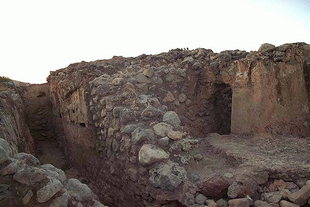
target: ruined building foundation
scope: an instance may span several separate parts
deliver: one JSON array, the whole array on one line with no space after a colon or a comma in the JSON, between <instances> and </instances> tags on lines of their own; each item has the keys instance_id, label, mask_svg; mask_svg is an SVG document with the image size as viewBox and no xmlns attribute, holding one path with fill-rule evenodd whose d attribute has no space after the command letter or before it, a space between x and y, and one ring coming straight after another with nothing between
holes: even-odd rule
<instances>
[{"instance_id":1,"label":"ruined building foundation","mask_svg":"<svg viewBox=\"0 0 310 207\"><path fill-rule=\"evenodd\" d=\"M249 52L237 50L231 50L218 53L205 49L185 50L177 49L156 55L142 55L134 58L114 57L108 60L74 63L63 69L51 72L45 84L7 84L7 90L0 92L0 147L1 156L0 169L0 206L60 207L65 206L87 207L114 206L194 207L255 206L309 206L310 188L310 150L310 45L303 43L293 43L275 47L269 44L262 45L258 51Z\"/></svg>"}]
</instances>

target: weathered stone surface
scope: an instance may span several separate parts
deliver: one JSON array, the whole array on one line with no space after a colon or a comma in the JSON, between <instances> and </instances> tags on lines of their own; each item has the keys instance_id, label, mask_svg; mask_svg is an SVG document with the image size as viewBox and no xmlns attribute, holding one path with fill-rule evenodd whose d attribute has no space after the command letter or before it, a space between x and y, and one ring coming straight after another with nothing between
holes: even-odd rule
<instances>
[{"instance_id":1,"label":"weathered stone surface","mask_svg":"<svg viewBox=\"0 0 310 207\"><path fill-rule=\"evenodd\" d=\"M254 207L276 207L273 205L269 204L265 201L260 200L256 200L254 203Z\"/></svg>"},{"instance_id":2,"label":"weathered stone surface","mask_svg":"<svg viewBox=\"0 0 310 207\"><path fill-rule=\"evenodd\" d=\"M65 175L64 171L50 164L43 164L45 165L41 165L42 170L43 169L47 176L57 179L63 183L64 183L66 179L66 175Z\"/></svg>"},{"instance_id":3,"label":"weathered stone surface","mask_svg":"<svg viewBox=\"0 0 310 207\"><path fill-rule=\"evenodd\" d=\"M131 135L132 139L132 143L134 144L138 144L144 141L149 140L153 140L155 136L153 130L149 129L144 129L139 127L137 128L133 131Z\"/></svg>"},{"instance_id":4,"label":"weathered stone surface","mask_svg":"<svg viewBox=\"0 0 310 207\"><path fill-rule=\"evenodd\" d=\"M250 201L249 199L245 198L240 198L238 199L233 199L228 201L229 207L250 207L251 202Z\"/></svg>"},{"instance_id":5,"label":"weathered stone surface","mask_svg":"<svg viewBox=\"0 0 310 207\"><path fill-rule=\"evenodd\" d=\"M198 184L198 186L203 194L208 197L217 198L225 197L229 186L229 182L220 176L215 176L213 177L208 179Z\"/></svg>"},{"instance_id":6,"label":"weathered stone surface","mask_svg":"<svg viewBox=\"0 0 310 207\"><path fill-rule=\"evenodd\" d=\"M149 171L150 177L149 179L154 186L166 190L173 190L178 186L185 180L187 179L187 173L185 169L177 164L171 161L167 161L169 162L159 164L159 165L153 168Z\"/></svg>"},{"instance_id":7,"label":"weathered stone surface","mask_svg":"<svg viewBox=\"0 0 310 207\"><path fill-rule=\"evenodd\" d=\"M279 205L280 203L280 207L299 207L301 206L296 204L283 200L281 201L280 201Z\"/></svg>"},{"instance_id":8,"label":"weathered stone surface","mask_svg":"<svg viewBox=\"0 0 310 207\"><path fill-rule=\"evenodd\" d=\"M0 138L0 164L8 160L9 156L12 154L12 150L8 142L4 139Z\"/></svg>"},{"instance_id":9,"label":"weathered stone surface","mask_svg":"<svg viewBox=\"0 0 310 207\"><path fill-rule=\"evenodd\" d=\"M170 145L169 144L169 138L167 137L163 137L158 140L158 144L163 147Z\"/></svg>"},{"instance_id":10,"label":"weathered stone surface","mask_svg":"<svg viewBox=\"0 0 310 207\"><path fill-rule=\"evenodd\" d=\"M79 180L71 178L72 179L69 179L65 187L67 190L69 195L78 201L88 201L94 199L95 199L96 196L95 195L88 186L80 182Z\"/></svg>"},{"instance_id":11,"label":"weathered stone surface","mask_svg":"<svg viewBox=\"0 0 310 207\"><path fill-rule=\"evenodd\" d=\"M235 181L228 187L228 190L227 195L231 198L244 197L248 195L248 196L252 197L257 195L258 186L256 182L252 179L247 177L243 178L242 177L238 179Z\"/></svg>"},{"instance_id":12,"label":"weathered stone surface","mask_svg":"<svg viewBox=\"0 0 310 207\"><path fill-rule=\"evenodd\" d=\"M154 118L159 117L162 113L162 111L150 105L142 111L141 116L145 118Z\"/></svg>"},{"instance_id":13,"label":"weathered stone surface","mask_svg":"<svg viewBox=\"0 0 310 207\"><path fill-rule=\"evenodd\" d=\"M139 152L139 162L143 165L148 165L164 160L169 158L169 153L166 152L162 149L154 145L148 144L144 144L141 148Z\"/></svg>"},{"instance_id":14,"label":"weathered stone surface","mask_svg":"<svg viewBox=\"0 0 310 207\"><path fill-rule=\"evenodd\" d=\"M181 123L181 119L180 121L179 117L176 112L172 111L169 111L165 113L163 117L163 121L169 124L170 124L175 127L179 127Z\"/></svg>"},{"instance_id":15,"label":"weathered stone surface","mask_svg":"<svg viewBox=\"0 0 310 207\"><path fill-rule=\"evenodd\" d=\"M186 134L186 133L179 131L175 131L171 130L173 131L168 132L168 137L173 140L178 140L183 138Z\"/></svg>"},{"instance_id":16,"label":"weathered stone surface","mask_svg":"<svg viewBox=\"0 0 310 207\"><path fill-rule=\"evenodd\" d=\"M32 190L28 190L26 194L23 196L22 201L23 205L25 205L29 203L33 195L33 194Z\"/></svg>"},{"instance_id":17,"label":"weathered stone surface","mask_svg":"<svg viewBox=\"0 0 310 207\"><path fill-rule=\"evenodd\" d=\"M262 44L258 50L259 51L263 52L267 52L275 48L275 46L271 44L267 43L263 43L265 44Z\"/></svg>"},{"instance_id":18,"label":"weathered stone surface","mask_svg":"<svg viewBox=\"0 0 310 207\"><path fill-rule=\"evenodd\" d=\"M197 194L195 198L195 202L198 204L202 204L200 205L204 204L207 198L207 197L200 193L198 194Z\"/></svg>"},{"instance_id":19,"label":"weathered stone surface","mask_svg":"<svg viewBox=\"0 0 310 207\"><path fill-rule=\"evenodd\" d=\"M217 206L218 207L228 207L228 202L227 201L223 199L220 199L216 202Z\"/></svg>"},{"instance_id":20,"label":"weathered stone surface","mask_svg":"<svg viewBox=\"0 0 310 207\"><path fill-rule=\"evenodd\" d=\"M5 167L1 170L1 173L3 176L8 175L14 174L18 171L24 168L25 166L25 164L24 163L20 161L15 159L11 159L11 163Z\"/></svg>"},{"instance_id":21,"label":"weathered stone surface","mask_svg":"<svg viewBox=\"0 0 310 207\"><path fill-rule=\"evenodd\" d=\"M289 200L296 204L301 205L302 205L306 204L308 200L310 197L310 185L306 185L302 187L299 191L292 193L288 195Z\"/></svg>"},{"instance_id":22,"label":"weathered stone surface","mask_svg":"<svg viewBox=\"0 0 310 207\"><path fill-rule=\"evenodd\" d=\"M170 125L166 123L162 122L159 123L154 125L153 128L154 131L156 135L163 137L168 135L169 132L173 130L173 127Z\"/></svg>"},{"instance_id":23,"label":"weathered stone surface","mask_svg":"<svg viewBox=\"0 0 310 207\"><path fill-rule=\"evenodd\" d=\"M27 167L23 169L16 172L16 173L13 177L13 179L20 183L27 185L33 185L36 183L41 181L47 177L44 172L45 171L36 167Z\"/></svg>"},{"instance_id":24,"label":"weathered stone surface","mask_svg":"<svg viewBox=\"0 0 310 207\"><path fill-rule=\"evenodd\" d=\"M26 164L32 166L37 166L41 163L40 162L37 158L30 154L24 153L17 153L14 157L14 158L24 162Z\"/></svg>"},{"instance_id":25,"label":"weathered stone surface","mask_svg":"<svg viewBox=\"0 0 310 207\"><path fill-rule=\"evenodd\" d=\"M215 201L210 199L207 199L205 203L206 203L208 207L217 207L217 205Z\"/></svg>"},{"instance_id":26,"label":"weathered stone surface","mask_svg":"<svg viewBox=\"0 0 310 207\"><path fill-rule=\"evenodd\" d=\"M58 180L54 178L49 178L49 182L43 187L37 191L37 200L39 203L43 203L47 201L53 197L56 193L60 191L63 187L62 183Z\"/></svg>"},{"instance_id":27,"label":"weathered stone surface","mask_svg":"<svg viewBox=\"0 0 310 207\"><path fill-rule=\"evenodd\" d=\"M262 200L267 201L269 203L278 203L282 198L282 193L279 191L275 191L277 192L263 193L261 196Z\"/></svg>"},{"instance_id":28,"label":"weathered stone surface","mask_svg":"<svg viewBox=\"0 0 310 207\"><path fill-rule=\"evenodd\" d=\"M67 192L66 192L61 195L62 196L57 197L51 201L50 205L48 206L51 207L67 207L68 205L69 196Z\"/></svg>"}]
</instances>

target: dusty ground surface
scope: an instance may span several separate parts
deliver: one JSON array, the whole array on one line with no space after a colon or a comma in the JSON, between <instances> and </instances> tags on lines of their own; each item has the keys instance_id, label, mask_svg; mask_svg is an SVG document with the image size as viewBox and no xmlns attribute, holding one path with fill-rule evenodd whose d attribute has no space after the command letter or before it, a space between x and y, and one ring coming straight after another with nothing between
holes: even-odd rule
<instances>
[{"instance_id":1,"label":"dusty ground surface","mask_svg":"<svg viewBox=\"0 0 310 207\"><path fill-rule=\"evenodd\" d=\"M271 176L286 176L292 179L295 178L310 177L309 170L310 172L310 138L297 138L292 136L260 135L251 136L231 135L220 136L212 134L210 134L206 139L211 145L215 149L222 152L226 155L235 159L239 163L238 168L249 167L267 170Z\"/></svg>"},{"instance_id":2,"label":"dusty ground surface","mask_svg":"<svg viewBox=\"0 0 310 207\"><path fill-rule=\"evenodd\" d=\"M49 140L45 139L46 140L36 140L36 144L35 142L36 148L36 155L42 164L51 164L58 168L63 169L65 169L67 166L66 160L64 154L61 150L56 140L50 139Z\"/></svg>"}]
</instances>

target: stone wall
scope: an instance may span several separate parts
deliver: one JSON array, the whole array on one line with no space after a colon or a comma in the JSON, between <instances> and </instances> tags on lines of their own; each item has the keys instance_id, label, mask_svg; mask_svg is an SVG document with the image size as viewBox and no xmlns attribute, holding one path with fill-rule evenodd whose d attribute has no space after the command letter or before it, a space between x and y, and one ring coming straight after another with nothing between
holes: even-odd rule
<instances>
[{"instance_id":1,"label":"stone wall","mask_svg":"<svg viewBox=\"0 0 310 207\"><path fill-rule=\"evenodd\" d=\"M85 175L96 183L100 197L107 203L119 206L158 206L172 202L176 205L190 205L198 188L195 184L195 178L189 176L187 172L191 171L191 167L186 165L187 159L200 159L198 155L191 154L193 148L198 150L204 141L193 137L205 137L208 133L215 132L223 134L257 134L261 133L309 136L309 101L304 72L304 62L310 58L310 48L308 44L297 43L274 47L266 44L258 52L232 51L225 51L218 53L203 49L189 50L172 50L167 53L150 56L144 55L134 58L113 57L112 59L72 64L66 68L51 73L48 79L55 116L56 127L63 136L68 159ZM239 161L231 160L229 166L240 165Z\"/></svg>"},{"instance_id":2,"label":"stone wall","mask_svg":"<svg viewBox=\"0 0 310 207\"><path fill-rule=\"evenodd\" d=\"M22 99L19 92L20 88L17 87L12 83L6 90L0 91L0 137L6 140L9 144L12 149L14 153L21 151L31 153L35 152L34 151L33 139L29 131L29 129L26 123L25 112L25 107Z\"/></svg>"}]
</instances>

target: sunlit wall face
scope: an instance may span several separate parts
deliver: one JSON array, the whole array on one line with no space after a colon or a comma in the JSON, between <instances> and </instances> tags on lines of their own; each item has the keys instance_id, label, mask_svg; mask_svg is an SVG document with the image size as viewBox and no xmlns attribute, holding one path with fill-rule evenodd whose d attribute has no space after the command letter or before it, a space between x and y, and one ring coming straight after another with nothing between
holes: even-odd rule
<instances>
[{"instance_id":1,"label":"sunlit wall face","mask_svg":"<svg viewBox=\"0 0 310 207\"><path fill-rule=\"evenodd\" d=\"M136 56L142 54L154 54L166 51L173 48L183 48L187 47L191 49L199 47L210 48L217 52L228 49L256 50L261 43L268 42L278 45L289 42L305 42L310 43L310 1L306 0L215 0L120 0L93 0L89 1L69 0L55 0L51 1L33 0L12 0L8 1L0 1L0 74L22 81L36 83L44 82L50 71L65 67L72 62L87 61L110 58L114 55L129 56Z\"/></svg>"}]
</instances>

